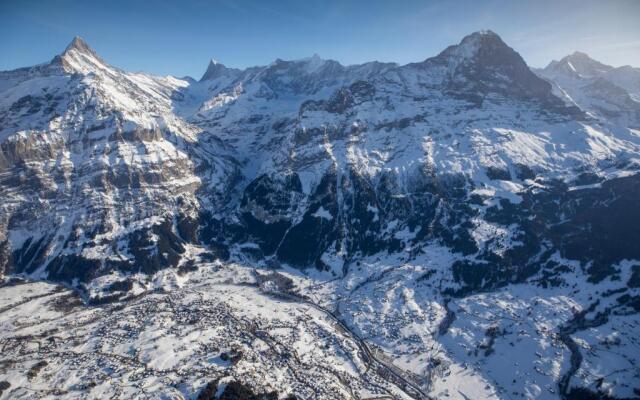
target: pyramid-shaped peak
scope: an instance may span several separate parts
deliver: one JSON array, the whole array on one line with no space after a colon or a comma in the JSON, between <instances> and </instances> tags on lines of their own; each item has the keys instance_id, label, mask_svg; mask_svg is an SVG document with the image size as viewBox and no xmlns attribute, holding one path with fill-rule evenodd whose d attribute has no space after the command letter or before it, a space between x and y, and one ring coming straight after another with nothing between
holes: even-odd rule
<instances>
[{"instance_id":1,"label":"pyramid-shaped peak","mask_svg":"<svg viewBox=\"0 0 640 400\"><path fill-rule=\"evenodd\" d=\"M547 71L585 77L591 77L598 76L614 68L593 59L586 53L577 51L576 51L571 54L562 58L560 61L553 61L544 69Z\"/></svg>"},{"instance_id":2,"label":"pyramid-shaped peak","mask_svg":"<svg viewBox=\"0 0 640 400\"><path fill-rule=\"evenodd\" d=\"M304 64L305 70L310 73L318 70L328 64L332 62L332 60L323 59L319 54L315 53L311 57L307 57L299 60L295 60L295 62Z\"/></svg>"},{"instance_id":3,"label":"pyramid-shaped peak","mask_svg":"<svg viewBox=\"0 0 640 400\"><path fill-rule=\"evenodd\" d=\"M423 68L435 68L431 73L440 79L453 90L474 91L481 93L497 93L514 98L523 99L534 99L538 101L548 101L551 95L551 85L534 74L517 51L507 45L495 32L488 30L475 32L464 37L459 43L448 47L437 56L426 60L422 63L416 65Z\"/></svg>"},{"instance_id":4,"label":"pyramid-shaped peak","mask_svg":"<svg viewBox=\"0 0 640 400\"><path fill-rule=\"evenodd\" d=\"M232 68L228 68L223 64L214 58L211 58L208 65L207 69L201 78L200 81L212 80L220 77L226 75L233 74L239 71Z\"/></svg>"},{"instance_id":5,"label":"pyramid-shaped peak","mask_svg":"<svg viewBox=\"0 0 640 400\"><path fill-rule=\"evenodd\" d=\"M606 70L614 68L602 63L592 58L586 53L578 51L575 51L574 53L567 57L569 59L591 65L592 66L601 70Z\"/></svg>"},{"instance_id":6,"label":"pyramid-shaped peak","mask_svg":"<svg viewBox=\"0 0 640 400\"><path fill-rule=\"evenodd\" d=\"M575 59L587 59L592 60L592 58L586 53L579 51L574 51L571 55L567 56L567 57Z\"/></svg>"},{"instance_id":7,"label":"pyramid-shaped peak","mask_svg":"<svg viewBox=\"0 0 640 400\"><path fill-rule=\"evenodd\" d=\"M75 36L63 53L63 55L68 53L74 50L82 53L86 53L90 54L95 55L94 51L86 42L83 38L79 36Z\"/></svg>"},{"instance_id":8,"label":"pyramid-shaped peak","mask_svg":"<svg viewBox=\"0 0 640 400\"><path fill-rule=\"evenodd\" d=\"M468 35L461 40L459 44L450 46L434 58L441 61L447 60L456 64L470 62L476 59L480 55L497 56L501 59L494 61L507 62L519 62L519 56L516 52L503 42L499 35L490 30L481 30Z\"/></svg>"},{"instance_id":9,"label":"pyramid-shaped peak","mask_svg":"<svg viewBox=\"0 0 640 400\"><path fill-rule=\"evenodd\" d=\"M66 73L79 73L81 74L94 73L108 67L108 66L80 36L76 36L61 54L53 58L51 65L61 66Z\"/></svg>"},{"instance_id":10,"label":"pyramid-shaped peak","mask_svg":"<svg viewBox=\"0 0 640 400\"><path fill-rule=\"evenodd\" d=\"M489 45L509 47L502 41L500 36L494 32L490 30L480 30L464 37L460 42L459 46L471 46L477 48L484 46L491 46Z\"/></svg>"},{"instance_id":11,"label":"pyramid-shaped peak","mask_svg":"<svg viewBox=\"0 0 640 400\"><path fill-rule=\"evenodd\" d=\"M564 57L560 62L565 62L569 61L575 63L587 65L591 65L603 67L609 67L597 61L592 58L586 53L579 51L575 51L569 55Z\"/></svg>"}]
</instances>

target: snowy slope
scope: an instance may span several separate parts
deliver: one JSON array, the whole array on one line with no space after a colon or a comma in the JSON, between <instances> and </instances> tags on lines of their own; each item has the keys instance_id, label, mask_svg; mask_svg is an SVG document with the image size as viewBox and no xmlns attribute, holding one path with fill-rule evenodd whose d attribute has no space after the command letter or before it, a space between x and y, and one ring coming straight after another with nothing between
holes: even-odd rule
<instances>
[{"instance_id":1,"label":"snowy slope","mask_svg":"<svg viewBox=\"0 0 640 400\"><path fill-rule=\"evenodd\" d=\"M73 332L96 338L109 331L119 338L105 345L105 357L128 373L117 379L121 397L140 395L140 390L169 391L176 396L193 396L206 384L207 365L217 372L209 379L240 380L254 390L330 398L356 398L387 394L400 398L574 398L587 395L632 398L638 386L636 344L640 242L640 133L638 129L636 68L612 68L576 53L534 74L517 52L490 31L480 31L422 62L405 65L373 62L349 67L317 56L238 70L212 60L200 81L129 73L107 64L79 37L49 63L0 73L0 274L62 283L77 290L86 303L119 309L117 318L130 321L169 301L171 313L209 319L220 302L254 337L231 344L239 329L215 317L209 321L218 328L204 334L185 326L166 328L171 318L133 329L135 335L124 338L105 315ZM18 348L19 366L8 370L12 396L28 397L54 380L56 389L70 393L76 385L55 377L55 367L42 367L27 381L18 373L37 361L28 349ZM75 352L74 363L56 359L55 366L69 372L75 362L87 368L73 371L78 380L105 378L92 372L102 360L78 355L96 350L99 338L80 349L66 336L52 354ZM238 348L247 356L236 366L194 350L213 337L221 346ZM0 322L16 327L22 305L11 301L23 289L1 286ZM144 364L144 384L129 386L124 380ZM83 393L115 395L101 385L78 389ZM6 334L3 343L21 342L20 335ZM79 306L67 318L91 313ZM257 377L267 373L280 389ZM294 359L281 348L296 348ZM181 348L181 339L194 345Z\"/></svg>"},{"instance_id":2,"label":"snowy slope","mask_svg":"<svg viewBox=\"0 0 640 400\"><path fill-rule=\"evenodd\" d=\"M170 249L160 250L160 246L168 246L162 226L172 226L178 216L185 218L198 214L195 193L203 184L194 171L201 163L198 154L208 154L196 146L199 129L176 116L172 111L173 95L189 83L171 78L158 78L140 74L129 74L107 65L80 39L76 37L64 53L45 66L5 73L10 83L2 93L0 104L2 123L2 150L1 154L3 202L1 237L8 240L13 251L15 269L51 279L80 280L99 275L111 269L156 270L167 264L175 265L182 245L175 243ZM207 163L206 185L218 186L233 173L233 165L215 158Z\"/></svg>"},{"instance_id":3,"label":"snowy slope","mask_svg":"<svg viewBox=\"0 0 640 400\"><path fill-rule=\"evenodd\" d=\"M539 75L554 83L556 94L570 103L576 105L595 118L619 125L640 128L640 69L627 66L615 68L591 59L586 53L576 52L558 61L553 61L546 67L538 71Z\"/></svg>"}]
</instances>

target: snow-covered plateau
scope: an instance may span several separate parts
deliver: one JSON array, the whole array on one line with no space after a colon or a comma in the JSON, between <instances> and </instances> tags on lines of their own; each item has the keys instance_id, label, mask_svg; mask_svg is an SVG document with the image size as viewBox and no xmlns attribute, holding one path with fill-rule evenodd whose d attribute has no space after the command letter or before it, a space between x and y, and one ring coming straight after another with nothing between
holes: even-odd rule
<instances>
[{"instance_id":1,"label":"snow-covered plateau","mask_svg":"<svg viewBox=\"0 0 640 400\"><path fill-rule=\"evenodd\" d=\"M640 391L640 68L608 66L577 52L535 71L494 32L481 30L423 62L402 65L376 62L347 66L317 57L234 70L212 59L201 80L130 73L110 65L78 37L50 62L0 74L0 399L65 398L248 399L639 399Z\"/></svg>"}]
</instances>

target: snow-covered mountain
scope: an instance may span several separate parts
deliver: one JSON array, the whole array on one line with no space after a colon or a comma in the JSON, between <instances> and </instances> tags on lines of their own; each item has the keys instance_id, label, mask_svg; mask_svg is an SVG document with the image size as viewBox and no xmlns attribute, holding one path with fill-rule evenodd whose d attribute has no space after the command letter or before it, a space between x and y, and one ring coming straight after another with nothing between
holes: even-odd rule
<instances>
[{"instance_id":1,"label":"snow-covered mountain","mask_svg":"<svg viewBox=\"0 0 640 400\"><path fill-rule=\"evenodd\" d=\"M197 146L198 129L173 113L174 94L189 83L169 77L157 78L142 74L130 74L108 65L77 37L63 53L49 63L30 68L3 73L1 152L3 201L2 234L13 253L11 258L3 260L11 270L68 282L75 280L85 281L112 269L153 272L162 266L176 266L183 249L182 241L171 233L173 226L199 211L195 193L201 186L209 186L208 195L225 197L227 183L221 182L233 176L234 162L216 156ZM205 185L195 171L203 162L198 156L206 154L207 176Z\"/></svg>"},{"instance_id":2,"label":"snow-covered mountain","mask_svg":"<svg viewBox=\"0 0 640 400\"><path fill-rule=\"evenodd\" d=\"M49 63L0 74L0 271L8 277L16 275L62 283L79 291L85 300L94 304L123 300L163 287L182 293L209 293L220 285L249 284L314 304L320 318L326 310L348 331L356 353L353 369L384 371L380 390L370 375L342 371L341 382L370 394L390 389L391 396L484 398L507 397L514 392L532 399L604 394L621 397L638 396L638 372L619 360L604 364L597 349L585 356L578 343L594 343L612 335L622 349L634 349L640 298L636 263L640 263L640 143L637 69L608 67L579 52L534 73L519 54L489 30L471 34L434 57L407 65L374 62L350 66L317 57L234 70L212 59L200 81L125 72L106 63L79 37ZM511 345L529 336L519 362L551 371L535 380L525 368L517 381L502 372L492 352L508 359ZM310 323L307 334L329 347L335 342ZM314 361L318 381L335 379L336 372ZM282 373L280 384L290 388L308 378ZM630 323L629 334L617 335L607 330ZM350 391L342 388L322 394L340 399ZM520 326L534 312L540 326ZM272 356L253 354L262 364L275 362ZM636 352L623 361L633 366L640 357ZM346 363L348 351L340 347L340 363ZM370 337L376 350L369 350L362 337ZM192 382L180 390L187 394L197 386ZM396 354L389 362L377 351ZM280 270L266 279L261 270ZM587 329L594 337L575 339Z\"/></svg>"},{"instance_id":3,"label":"snow-covered mountain","mask_svg":"<svg viewBox=\"0 0 640 400\"><path fill-rule=\"evenodd\" d=\"M640 124L640 69L629 66L615 68L591 59L586 53L576 52L558 61L553 61L545 68L537 71L539 75L553 82L556 94L571 104L575 104L593 117L620 125L638 128Z\"/></svg>"}]
</instances>

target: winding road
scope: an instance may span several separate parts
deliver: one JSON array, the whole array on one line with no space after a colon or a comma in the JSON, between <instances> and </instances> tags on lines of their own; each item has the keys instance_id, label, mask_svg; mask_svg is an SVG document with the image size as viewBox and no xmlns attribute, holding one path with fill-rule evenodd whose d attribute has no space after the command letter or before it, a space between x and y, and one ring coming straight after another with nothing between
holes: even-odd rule
<instances>
[{"instance_id":1,"label":"winding road","mask_svg":"<svg viewBox=\"0 0 640 400\"><path fill-rule=\"evenodd\" d=\"M291 293L271 292L269 294L273 296L297 302L306 304L325 314L333 320L344 332L350 336L357 345L365 361L380 377L398 387L406 394L413 399L422 400L431 398L418 384L406 378L396 366L385 361L376 356L367 343L355 332L336 315L330 310L318 304L313 302L306 297Z\"/></svg>"}]
</instances>

